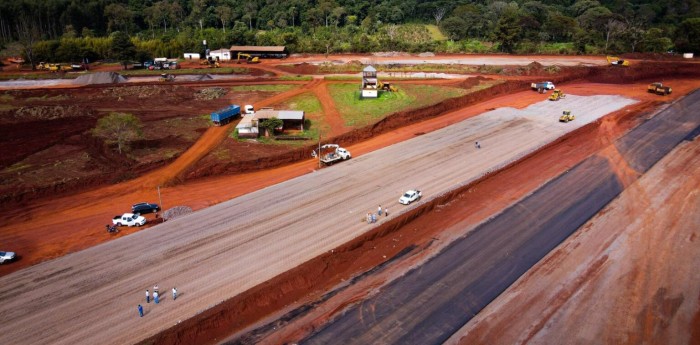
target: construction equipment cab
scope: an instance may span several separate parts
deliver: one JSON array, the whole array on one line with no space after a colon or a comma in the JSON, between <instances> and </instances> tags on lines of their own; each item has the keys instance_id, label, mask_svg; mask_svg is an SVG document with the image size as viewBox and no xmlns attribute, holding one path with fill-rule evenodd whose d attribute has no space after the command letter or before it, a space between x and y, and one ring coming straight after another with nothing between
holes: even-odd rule
<instances>
[{"instance_id":1,"label":"construction equipment cab","mask_svg":"<svg viewBox=\"0 0 700 345\"><path fill-rule=\"evenodd\" d=\"M551 95L549 96L549 100L552 101L557 101L561 99L561 98L565 98L566 96L563 91L559 89L555 89Z\"/></svg>"},{"instance_id":2,"label":"construction equipment cab","mask_svg":"<svg viewBox=\"0 0 700 345\"><path fill-rule=\"evenodd\" d=\"M607 56L606 58L609 64L615 66L629 66L629 61L625 60L615 56Z\"/></svg>"},{"instance_id":3,"label":"construction equipment cab","mask_svg":"<svg viewBox=\"0 0 700 345\"><path fill-rule=\"evenodd\" d=\"M255 63L259 63L260 61L258 57L254 57L249 54L243 53L238 53L237 58L237 62L238 64L242 63L241 57L242 58L244 58L246 62L246 63L250 64Z\"/></svg>"},{"instance_id":4,"label":"construction equipment cab","mask_svg":"<svg viewBox=\"0 0 700 345\"><path fill-rule=\"evenodd\" d=\"M321 162L327 165L330 165L334 163L339 161L343 161L351 158L351 154L347 149L343 148L336 144L326 144L322 146L317 150L312 151L312 157L318 157Z\"/></svg>"},{"instance_id":5,"label":"construction equipment cab","mask_svg":"<svg viewBox=\"0 0 700 345\"><path fill-rule=\"evenodd\" d=\"M540 91L541 90L551 90L555 89L555 85L551 82L549 81L545 81L543 82L531 83L531 88L534 90Z\"/></svg>"}]
</instances>

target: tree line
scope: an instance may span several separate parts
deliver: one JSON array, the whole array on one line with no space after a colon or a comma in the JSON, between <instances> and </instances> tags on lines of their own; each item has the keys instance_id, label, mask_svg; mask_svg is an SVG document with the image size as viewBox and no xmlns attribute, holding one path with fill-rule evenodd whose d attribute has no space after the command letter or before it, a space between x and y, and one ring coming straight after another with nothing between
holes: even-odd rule
<instances>
[{"instance_id":1,"label":"tree line","mask_svg":"<svg viewBox=\"0 0 700 345\"><path fill-rule=\"evenodd\" d=\"M674 51L700 53L700 0L600 0L485 1L405 0L251 0L247 1L215 0L18 0L0 2L0 44L6 46L18 41L25 57L33 61L71 61L126 58L113 43L125 35L133 45L128 58L137 60L157 56L178 57L184 52L203 52L202 40L207 40L209 47L215 49L237 45L286 45L292 53L327 53L397 51L544 53L582 53L659 52ZM433 24L440 32L431 32L425 24ZM436 39L441 33L447 39Z\"/></svg>"}]
</instances>

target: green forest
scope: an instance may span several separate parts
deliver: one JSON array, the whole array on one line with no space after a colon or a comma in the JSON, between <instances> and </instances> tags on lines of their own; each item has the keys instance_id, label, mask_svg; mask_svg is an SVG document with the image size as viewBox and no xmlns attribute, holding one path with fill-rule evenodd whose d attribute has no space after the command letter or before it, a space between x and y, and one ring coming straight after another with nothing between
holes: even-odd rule
<instances>
[{"instance_id":1,"label":"green forest","mask_svg":"<svg viewBox=\"0 0 700 345\"><path fill-rule=\"evenodd\" d=\"M636 1L614 0L507 1L383 0L252 0L246 1L216 0L17 0L0 2L0 45L5 55L15 53L34 64L38 61L60 62L105 59L143 61L156 56L181 57L184 52L204 53L203 39L211 49L227 48L233 45L285 45L291 53L360 53L384 51L455 53L578 54L700 52L700 0L644 0Z\"/></svg>"}]
</instances>

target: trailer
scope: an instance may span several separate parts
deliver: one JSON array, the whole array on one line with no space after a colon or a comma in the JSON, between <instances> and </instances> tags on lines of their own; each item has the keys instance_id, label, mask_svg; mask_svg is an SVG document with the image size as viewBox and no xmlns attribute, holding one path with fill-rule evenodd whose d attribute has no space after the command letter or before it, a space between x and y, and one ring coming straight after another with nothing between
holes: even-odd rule
<instances>
[{"instance_id":1,"label":"trailer","mask_svg":"<svg viewBox=\"0 0 700 345\"><path fill-rule=\"evenodd\" d=\"M219 126L227 124L236 117L241 114L239 105L231 105L228 107L211 113L211 119L215 126Z\"/></svg>"}]
</instances>

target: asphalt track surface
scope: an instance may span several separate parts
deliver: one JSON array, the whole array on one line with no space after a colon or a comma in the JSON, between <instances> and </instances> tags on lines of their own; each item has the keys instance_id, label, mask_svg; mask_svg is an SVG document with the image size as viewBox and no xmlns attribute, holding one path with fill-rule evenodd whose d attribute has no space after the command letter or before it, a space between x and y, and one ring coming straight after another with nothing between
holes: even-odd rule
<instances>
[{"instance_id":1,"label":"asphalt track surface","mask_svg":"<svg viewBox=\"0 0 700 345\"><path fill-rule=\"evenodd\" d=\"M436 256L385 287L378 294L348 310L301 343L306 344L442 344L529 269L625 189L609 159L595 154L542 187L531 195L451 244ZM696 91L667 108L614 143L626 161L639 173L645 172L684 139L697 131L700 124L700 91Z\"/></svg>"},{"instance_id":2,"label":"asphalt track surface","mask_svg":"<svg viewBox=\"0 0 700 345\"><path fill-rule=\"evenodd\" d=\"M424 202L453 190L537 150L563 135L636 101L618 96L570 96L559 102L542 101L523 109L501 108L353 159L240 197L128 236L0 277L0 343L17 344L121 344L138 342L214 306L371 230L373 226L362 221L367 212L376 210L377 205L389 206L394 217L415 207L398 205L397 198L407 189L418 187L424 191ZM176 286L180 294L176 302L167 294L158 306L144 303L144 291L158 283L162 292ZM564 125L556 121L563 107L578 111L576 121ZM135 308L140 303L146 308L146 315L140 319ZM482 143L482 149L473 148L476 140Z\"/></svg>"}]
</instances>

